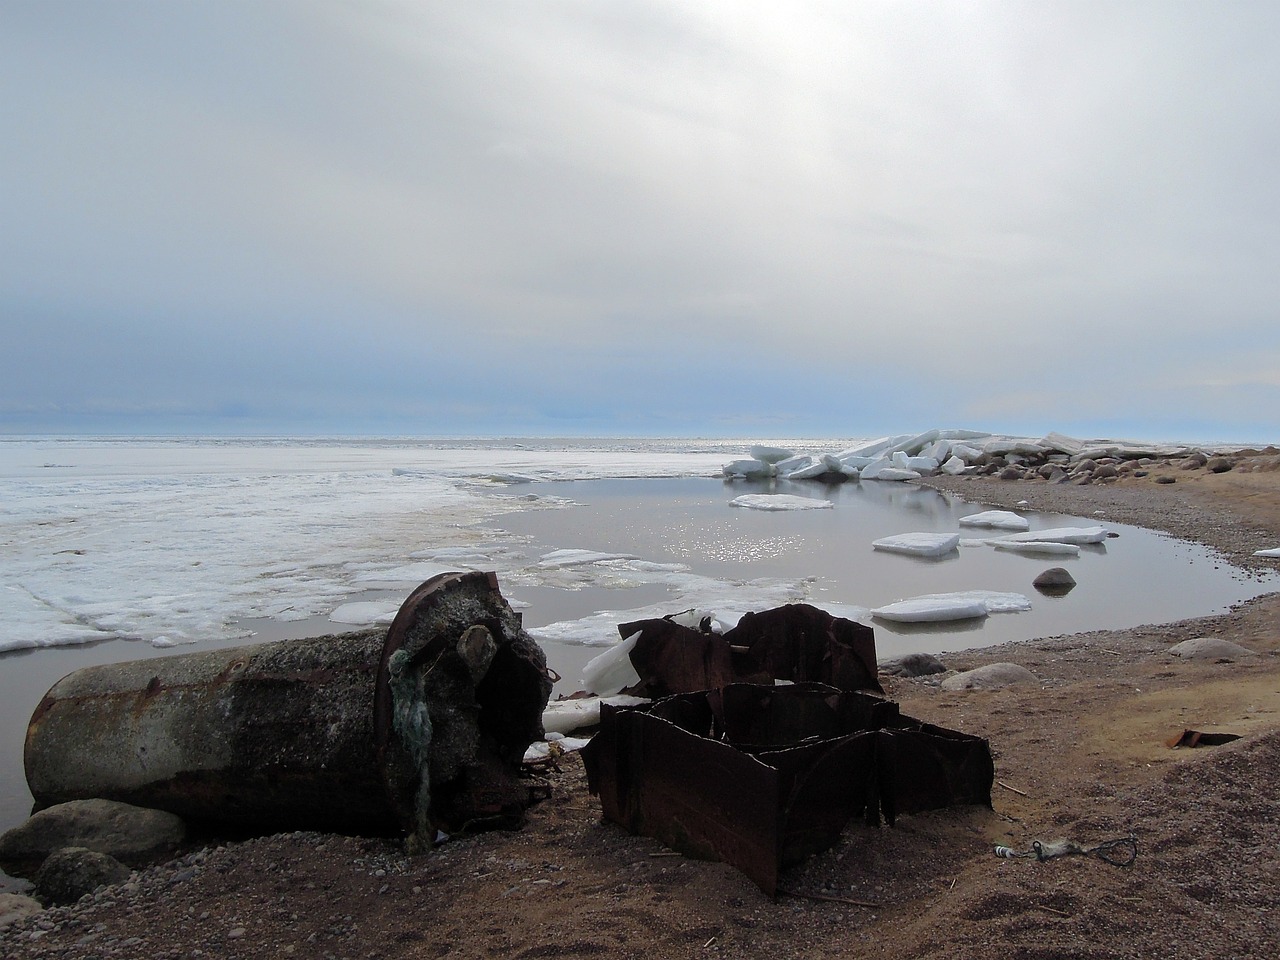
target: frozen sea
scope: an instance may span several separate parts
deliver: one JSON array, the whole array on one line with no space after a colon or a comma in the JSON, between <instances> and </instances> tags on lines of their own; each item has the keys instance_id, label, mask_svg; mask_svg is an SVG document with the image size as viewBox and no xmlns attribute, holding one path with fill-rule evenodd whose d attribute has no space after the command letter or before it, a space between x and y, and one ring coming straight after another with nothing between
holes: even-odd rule
<instances>
[{"instance_id":1,"label":"frozen sea","mask_svg":"<svg viewBox=\"0 0 1280 960\"><path fill-rule=\"evenodd\" d=\"M465 569L492 570L570 690L584 661L618 639L616 623L697 607L731 621L742 613L800 599L867 622L873 607L924 594L974 590L1024 594L1031 609L958 624L913 626L874 621L881 658L919 650L934 652L1089 629L1157 623L1213 612L1268 589L1197 546L1123 525L1107 524L1120 537L1084 547L1078 557L1031 557L990 548L982 540L1002 533L959 526L959 519L982 509L907 484L873 481L826 487L813 483L731 483L720 478L721 467L760 441L809 453L835 452L858 440L414 439L260 439L0 438L0 830L24 818L30 803L21 771L21 739L31 711L49 685L78 666L387 623L411 588L439 571ZM933 560L872 551L872 540L910 532L963 533L961 548ZM1042 598L1030 586L1038 571L1066 565L1081 584L1064 599ZM1105 523L1105 518L1026 514L1032 529Z\"/></svg>"}]
</instances>

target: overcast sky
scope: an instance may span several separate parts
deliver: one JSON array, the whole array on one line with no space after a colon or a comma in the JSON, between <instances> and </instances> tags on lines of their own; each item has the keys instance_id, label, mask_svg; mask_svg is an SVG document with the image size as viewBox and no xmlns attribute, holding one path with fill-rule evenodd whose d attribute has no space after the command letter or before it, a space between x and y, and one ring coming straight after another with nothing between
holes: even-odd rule
<instances>
[{"instance_id":1,"label":"overcast sky","mask_svg":"<svg viewBox=\"0 0 1280 960\"><path fill-rule=\"evenodd\" d=\"M940 426L1154 439L1280 441L1280 3L1002 2L655 0L340 2L333 0L0 0L0 432L418 433L859 436Z\"/></svg>"}]
</instances>

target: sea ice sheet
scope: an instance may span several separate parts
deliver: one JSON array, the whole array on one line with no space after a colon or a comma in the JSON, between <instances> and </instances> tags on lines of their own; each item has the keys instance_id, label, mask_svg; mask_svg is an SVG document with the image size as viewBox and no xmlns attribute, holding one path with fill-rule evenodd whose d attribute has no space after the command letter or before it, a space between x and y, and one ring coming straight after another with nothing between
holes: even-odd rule
<instances>
[{"instance_id":1,"label":"sea ice sheet","mask_svg":"<svg viewBox=\"0 0 1280 960\"><path fill-rule=\"evenodd\" d=\"M887 537L872 541L873 549L923 557L940 557L958 549L960 538L959 533L952 534L921 532L914 532Z\"/></svg>"},{"instance_id":2,"label":"sea ice sheet","mask_svg":"<svg viewBox=\"0 0 1280 960\"><path fill-rule=\"evenodd\" d=\"M1011 511L995 510L990 510L960 518L958 522L961 526L970 526L1005 529L1017 531L1026 531L1029 527L1029 520Z\"/></svg>"},{"instance_id":3,"label":"sea ice sheet","mask_svg":"<svg viewBox=\"0 0 1280 960\"><path fill-rule=\"evenodd\" d=\"M1062 527L1030 531L1008 535L1002 539L1011 542L1054 542L1070 544L1087 544L1104 542L1109 536L1108 529L1099 525L1089 527Z\"/></svg>"},{"instance_id":4,"label":"sea ice sheet","mask_svg":"<svg viewBox=\"0 0 1280 960\"><path fill-rule=\"evenodd\" d=\"M959 620L985 617L992 613L1009 613L1031 610L1031 601L1023 595L1015 593L984 591L963 591L950 593L923 595L872 609L872 616L882 619L900 622L926 622Z\"/></svg>"},{"instance_id":5,"label":"sea ice sheet","mask_svg":"<svg viewBox=\"0 0 1280 960\"><path fill-rule=\"evenodd\" d=\"M833 502L788 494L749 494L736 497L729 502L731 506L766 511L785 511L823 509L833 508Z\"/></svg>"}]
</instances>

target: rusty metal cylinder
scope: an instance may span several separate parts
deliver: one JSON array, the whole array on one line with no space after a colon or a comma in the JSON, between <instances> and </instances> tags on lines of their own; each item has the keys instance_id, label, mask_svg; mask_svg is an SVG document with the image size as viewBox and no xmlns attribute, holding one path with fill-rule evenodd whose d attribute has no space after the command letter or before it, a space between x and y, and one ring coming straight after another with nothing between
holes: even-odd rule
<instances>
[{"instance_id":1,"label":"rusty metal cylinder","mask_svg":"<svg viewBox=\"0 0 1280 960\"><path fill-rule=\"evenodd\" d=\"M541 735L541 713L551 689L543 656L500 594L493 574L448 574L425 583L409 596L389 631L368 631L84 668L51 687L31 718L26 740L24 767L38 807L75 799L106 798L169 811L189 819L261 829L318 829L361 833L435 830L522 810L518 770L525 746Z\"/></svg>"},{"instance_id":2,"label":"rusty metal cylinder","mask_svg":"<svg viewBox=\"0 0 1280 960\"><path fill-rule=\"evenodd\" d=\"M175 812L193 819L257 825L294 819L306 827L338 829L357 820L374 829L395 829L374 747L373 713L374 691L383 643L377 632L251 646L85 668L56 683L38 706L28 728L25 753L27 782L38 805L45 806L74 799L107 798Z\"/></svg>"}]
</instances>

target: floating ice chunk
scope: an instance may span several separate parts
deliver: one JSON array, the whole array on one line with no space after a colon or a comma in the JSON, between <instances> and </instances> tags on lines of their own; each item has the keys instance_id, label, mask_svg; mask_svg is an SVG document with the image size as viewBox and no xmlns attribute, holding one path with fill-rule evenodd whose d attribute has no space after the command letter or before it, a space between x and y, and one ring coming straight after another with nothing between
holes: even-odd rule
<instances>
[{"instance_id":1,"label":"floating ice chunk","mask_svg":"<svg viewBox=\"0 0 1280 960\"><path fill-rule=\"evenodd\" d=\"M833 508L833 502L826 500L822 500L787 494L750 494L737 497L730 501L730 506L766 511L789 511Z\"/></svg>"},{"instance_id":2,"label":"floating ice chunk","mask_svg":"<svg viewBox=\"0 0 1280 960\"><path fill-rule=\"evenodd\" d=\"M752 458L753 459L742 459L733 461L723 467L723 475L727 477L739 477L749 479L771 477L775 472L772 464Z\"/></svg>"},{"instance_id":3,"label":"floating ice chunk","mask_svg":"<svg viewBox=\"0 0 1280 960\"><path fill-rule=\"evenodd\" d=\"M1254 556L1265 557L1280 557L1280 547L1272 548L1255 551Z\"/></svg>"},{"instance_id":4,"label":"floating ice chunk","mask_svg":"<svg viewBox=\"0 0 1280 960\"><path fill-rule=\"evenodd\" d=\"M850 455L852 456L841 456L836 461L844 468L845 472L859 473L861 470L875 462L880 458L873 457Z\"/></svg>"},{"instance_id":5,"label":"floating ice chunk","mask_svg":"<svg viewBox=\"0 0 1280 960\"><path fill-rule=\"evenodd\" d=\"M865 457L876 458L896 449L898 444L911 438L909 434L891 437L882 437L842 451L835 455L838 459L843 460L849 457Z\"/></svg>"},{"instance_id":6,"label":"floating ice chunk","mask_svg":"<svg viewBox=\"0 0 1280 960\"><path fill-rule=\"evenodd\" d=\"M567 734L579 729L599 724L601 703L607 703L617 706L630 706L648 703L644 698L618 695L606 697L597 696L553 701L549 702L543 713L543 727L547 734L556 733Z\"/></svg>"},{"instance_id":7,"label":"floating ice chunk","mask_svg":"<svg viewBox=\"0 0 1280 960\"><path fill-rule=\"evenodd\" d=\"M789 480L797 480L812 479L830 471L830 467L822 460L816 460L810 457L794 458L803 462L793 466L786 466L784 471L784 464L777 465L778 477Z\"/></svg>"},{"instance_id":8,"label":"floating ice chunk","mask_svg":"<svg viewBox=\"0 0 1280 960\"><path fill-rule=\"evenodd\" d=\"M922 455L907 457L906 469L918 472L923 475L929 475L937 471L939 467L939 461L935 458Z\"/></svg>"},{"instance_id":9,"label":"floating ice chunk","mask_svg":"<svg viewBox=\"0 0 1280 960\"><path fill-rule=\"evenodd\" d=\"M399 608L399 603L388 602L368 601L366 602L353 602L340 605L329 614L328 619L336 623L354 625L391 624Z\"/></svg>"},{"instance_id":10,"label":"floating ice chunk","mask_svg":"<svg viewBox=\"0 0 1280 960\"><path fill-rule=\"evenodd\" d=\"M912 470L902 468L895 465L893 460L889 458L881 458L866 466L860 472L860 478L866 480L887 480L900 481L920 478L920 474Z\"/></svg>"},{"instance_id":11,"label":"floating ice chunk","mask_svg":"<svg viewBox=\"0 0 1280 960\"><path fill-rule=\"evenodd\" d=\"M630 654L642 632L638 631L591 660L583 666L582 676L583 688L588 692L599 695L611 695L626 687L639 683L640 677L630 660Z\"/></svg>"},{"instance_id":12,"label":"floating ice chunk","mask_svg":"<svg viewBox=\"0 0 1280 960\"><path fill-rule=\"evenodd\" d=\"M871 609L872 617L898 622L929 622L984 618L990 613L981 599L963 599L953 595L936 595L910 599Z\"/></svg>"},{"instance_id":13,"label":"floating ice chunk","mask_svg":"<svg viewBox=\"0 0 1280 960\"><path fill-rule=\"evenodd\" d=\"M977 590L919 596L877 608L871 610L873 617L900 622L931 622L979 618L994 613L1024 612L1031 609L1031 601L1021 594Z\"/></svg>"},{"instance_id":14,"label":"floating ice chunk","mask_svg":"<svg viewBox=\"0 0 1280 960\"><path fill-rule=\"evenodd\" d=\"M940 463L944 461L949 457L952 445L951 440L940 439L925 447L919 455L933 459Z\"/></svg>"},{"instance_id":15,"label":"floating ice chunk","mask_svg":"<svg viewBox=\"0 0 1280 960\"><path fill-rule=\"evenodd\" d=\"M550 552L542 556L537 564L542 567L566 567L581 566L616 560L638 560L634 555L599 552L582 549L563 549Z\"/></svg>"},{"instance_id":16,"label":"floating ice chunk","mask_svg":"<svg viewBox=\"0 0 1280 960\"><path fill-rule=\"evenodd\" d=\"M750 448L749 453L753 459L769 464L775 464L795 456L794 450L758 445Z\"/></svg>"},{"instance_id":17,"label":"floating ice chunk","mask_svg":"<svg viewBox=\"0 0 1280 960\"><path fill-rule=\"evenodd\" d=\"M870 609L858 605L810 600L811 605L823 610L834 617L844 618L855 622L868 623L871 617Z\"/></svg>"},{"instance_id":18,"label":"floating ice chunk","mask_svg":"<svg viewBox=\"0 0 1280 960\"><path fill-rule=\"evenodd\" d=\"M991 510L959 518L959 524L963 526L971 526L997 528L1019 531L1026 531L1029 527L1029 520L1011 511Z\"/></svg>"},{"instance_id":19,"label":"floating ice chunk","mask_svg":"<svg viewBox=\"0 0 1280 960\"><path fill-rule=\"evenodd\" d=\"M1027 555L1055 555L1080 556L1080 545L1049 541L1011 541L1003 539L995 539L986 542L998 549Z\"/></svg>"},{"instance_id":20,"label":"floating ice chunk","mask_svg":"<svg viewBox=\"0 0 1280 960\"><path fill-rule=\"evenodd\" d=\"M1091 527L1070 527L1054 528L1011 534L1001 539L1012 542L1054 542L1072 544L1098 543L1108 539L1109 531L1100 525Z\"/></svg>"},{"instance_id":21,"label":"floating ice chunk","mask_svg":"<svg viewBox=\"0 0 1280 960\"><path fill-rule=\"evenodd\" d=\"M872 545L874 549L925 557L938 557L956 550L960 541L960 535L920 532L892 536L874 541Z\"/></svg>"},{"instance_id":22,"label":"floating ice chunk","mask_svg":"<svg viewBox=\"0 0 1280 960\"><path fill-rule=\"evenodd\" d=\"M905 453L909 456L913 456L919 453L922 449L940 438L940 432L935 428L895 444L896 449Z\"/></svg>"}]
</instances>

